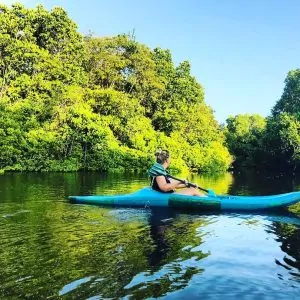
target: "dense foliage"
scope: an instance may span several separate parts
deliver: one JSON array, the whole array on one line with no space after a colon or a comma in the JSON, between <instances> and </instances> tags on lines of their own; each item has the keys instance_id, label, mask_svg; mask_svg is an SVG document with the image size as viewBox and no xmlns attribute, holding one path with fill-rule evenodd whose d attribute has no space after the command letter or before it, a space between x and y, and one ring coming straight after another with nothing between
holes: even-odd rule
<instances>
[{"instance_id":1,"label":"dense foliage","mask_svg":"<svg viewBox=\"0 0 300 300\"><path fill-rule=\"evenodd\" d=\"M158 147L169 148L173 157L173 168L178 171L191 170L199 172L224 171L230 165L231 157L224 143L224 136L214 118L212 109L204 103L204 90L191 74L190 64L186 61L174 66L170 51L158 48L153 50L126 35L100 38L78 34L76 25L61 7L48 11L41 5L33 9L28 9L18 3L9 8L0 4L0 170L68 171L82 169L107 171L144 170L153 161L153 154Z\"/></svg>"},{"instance_id":2,"label":"dense foliage","mask_svg":"<svg viewBox=\"0 0 300 300\"><path fill-rule=\"evenodd\" d=\"M234 117L230 117L226 120L227 124L226 133L226 138L228 147L231 153L235 154L235 160L234 164L240 166L251 165L255 165L261 161L262 138L265 131L266 123L265 119L258 115L252 115L246 114L244 115L238 115Z\"/></svg>"},{"instance_id":3,"label":"dense foliage","mask_svg":"<svg viewBox=\"0 0 300 300\"><path fill-rule=\"evenodd\" d=\"M244 165L267 166L274 169L290 169L295 171L300 164L300 70L298 69L289 72L285 81L285 87L282 96L272 110L272 114L265 119L257 115L238 115L227 119L227 126L225 130L227 144L231 152L235 157L235 161L238 166Z\"/></svg>"}]
</instances>

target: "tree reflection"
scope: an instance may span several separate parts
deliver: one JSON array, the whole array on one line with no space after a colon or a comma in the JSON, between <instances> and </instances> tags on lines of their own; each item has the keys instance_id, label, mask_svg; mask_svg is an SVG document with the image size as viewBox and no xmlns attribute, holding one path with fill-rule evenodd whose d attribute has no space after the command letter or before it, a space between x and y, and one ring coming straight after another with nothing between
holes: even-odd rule
<instances>
[{"instance_id":1,"label":"tree reflection","mask_svg":"<svg viewBox=\"0 0 300 300\"><path fill-rule=\"evenodd\" d=\"M274 222L268 226L267 232L272 233L276 235L276 241L281 243L280 249L287 254L283 259L283 262L278 259L275 260L276 264L277 264L287 269L293 280L300 281L300 227L296 225L280 222ZM296 217L299 220L300 219Z\"/></svg>"},{"instance_id":2,"label":"tree reflection","mask_svg":"<svg viewBox=\"0 0 300 300\"><path fill-rule=\"evenodd\" d=\"M198 218L192 217L188 215L178 214L174 210L166 209L153 209L149 217L150 232L154 248L148 255L149 269L141 274L137 274L126 287L127 293L138 299L152 297L160 297L174 291L179 290L187 286L192 277L196 274L202 273L204 269L200 267L199 261L209 255L209 253L204 253L200 250L196 250L203 242L200 235L197 234L197 230L208 222Z\"/></svg>"}]
</instances>

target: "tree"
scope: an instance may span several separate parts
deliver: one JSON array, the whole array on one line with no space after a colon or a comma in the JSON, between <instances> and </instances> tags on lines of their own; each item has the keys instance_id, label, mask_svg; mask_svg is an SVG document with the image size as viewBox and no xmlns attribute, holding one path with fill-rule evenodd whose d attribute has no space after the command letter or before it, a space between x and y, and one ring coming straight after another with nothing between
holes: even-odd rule
<instances>
[{"instance_id":1,"label":"tree","mask_svg":"<svg viewBox=\"0 0 300 300\"><path fill-rule=\"evenodd\" d=\"M279 101L277 102L272 110L272 115L275 116L283 112L285 112L291 114L300 114L300 69L296 69L289 72L285 80L285 87L282 95Z\"/></svg>"},{"instance_id":2,"label":"tree","mask_svg":"<svg viewBox=\"0 0 300 300\"><path fill-rule=\"evenodd\" d=\"M30 10L17 3L10 8L1 4L0 8L0 147L3 154L0 160L0 169L44 171L68 171L84 169L108 171L145 170L153 160L153 154L158 147L167 147L173 155L173 171L186 171L190 169L201 172L224 171L229 166L230 156L224 144L224 138L214 117L212 109L204 103L204 89L191 74L191 66L186 60L176 67L173 63L171 51L158 48L153 50L137 41L132 36L122 35L101 38L90 36L83 37L77 30L77 26L62 8L55 8L49 11L40 5Z\"/></svg>"},{"instance_id":3,"label":"tree","mask_svg":"<svg viewBox=\"0 0 300 300\"><path fill-rule=\"evenodd\" d=\"M265 141L265 145L269 150L269 159L276 165L281 168L291 167L295 170L300 162L300 69L289 71L285 81L285 87L281 97L272 110L272 114L268 120Z\"/></svg>"},{"instance_id":4,"label":"tree","mask_svg":"<svg viewBox=\"0 0 300 300\"><path fill-rule=\"evenodd\" d=\"M287 167L291 167L295 170L300 163L300 119L293 115L284 112L277 115L268 119L267 124L266 133L264 139L264 144L266 151L268 155L268 161L272 163L276 167L282 169Z\"/></svg>"},{"instance_id":5,"label":"tree","mask_svg":"<svg viewBox=\"0 0 300 300\"><path fill-rule=\"evenodd\" d=\"M226 141L229 151L235 156L235 160L234 164L239 166L244 165L257 165L261 163L262 155L262 139L265 133L266 121L262 116L256 114L252 115L246 114L244 115L237 115L233 117L229 117L226 121L226 127L225 131Z\"/></svg>"}]
</instances>

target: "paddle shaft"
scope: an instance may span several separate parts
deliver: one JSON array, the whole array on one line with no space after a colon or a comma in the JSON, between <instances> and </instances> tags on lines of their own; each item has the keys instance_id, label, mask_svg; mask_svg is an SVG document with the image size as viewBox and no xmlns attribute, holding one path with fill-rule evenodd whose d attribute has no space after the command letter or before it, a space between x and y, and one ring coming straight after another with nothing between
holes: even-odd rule
<instances>
[{"instance_id":1,"label":"paddle shaft","mask_svg":"<svg viewBox=\"0 0 300 300\"><path fill-rule=\"evenodd\" d=\"M208 193L210 192L206 189L200 187L192 183L188 183L188 186L192 187L197 188ZM175 177L169 174L166 175L166 176L173 179L178 181L182 183L185 183L185 181L181 179Z\"/></svg>"}]
</instances>

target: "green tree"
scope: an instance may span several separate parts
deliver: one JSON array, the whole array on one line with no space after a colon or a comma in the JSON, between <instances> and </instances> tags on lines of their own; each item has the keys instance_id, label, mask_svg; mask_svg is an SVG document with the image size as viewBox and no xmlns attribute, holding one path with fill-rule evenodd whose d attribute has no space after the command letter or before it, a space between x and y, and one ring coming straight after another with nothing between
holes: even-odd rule
<instances>
[{"instance_id":1,"label":"green tree","mask_svg":"<svg viewBox=\"0 0 300 300\"><path fill-rule=\"evenodd\" d=\"M295 170L300 163L300 120L295 115L289 114L284 112L277 115L268 119L265 137L264 138L264 144L269 162L276 167L282 169L287 167L291 167Z\"/></svg>"},{"instance_id":2,"label":"green tree","mask_svg":"<svg viewBox=\"0 0 300 300\"><path fill-rule=\"evenodd\" d=\"M256 114L252 115L246 114L244 115L237 115L233 117L229 117L226 121L226 127L225 131L226 141L229 151L235 156L235 165L241 166L242 165L259 165L263 156L263 144L262 139L264 135L266 126L266 120L261 116Z\"/></svg>"},{"instance_id":3,"label":"green tree","mask_svg":"<svg viewBox=\"0 0 300 300\"><path fill-rule=\"evenodd\" d=\"M285 80L285 85L283 93L281 97L277 102L273 108L272 111L272 115L274 116L284 112L291 114L294 114L299 115L300 113L300 69L296 69L289 72Z\"/></svg>"},{"instance_id":4,"label":"green tree","mask_svg":"<svg viewBox=\"0 0 300 300\"><path fill-rule=\"evenodd\" d=\"M136 98L149 110L148 103L153 97L157 97L163 87L159 77L157 76L155 63L152 58L152 53L150 49L144 45L137 42L127 35L119 35L115 37L103 38L95 38L89 36L85 38L85 44L87 56L85 62L85 68L89 76L89 82L90 86L97 86L103 88L112 88L129 94Z\"/></svg>"},{"instance_id":5,"label":"green tree","mask_svg":"<svg viewBox=\"0 0 300 300\"><path fill-rule=\"evenodd\" d=\"M282 169L283 168L290 167L295 170L300 163L300 69L289 71L285 81L285 87L282 96L277 102L272 110L272 115L268 118L267 127L265 138L265 146L269 161L274 165Z\"/></svg>"},{"instance_id":6,"label":"green tree","mask_svg":"<svg viewBox=\"0 0 300 300\"><path fill-rule=\"evenodd\" d=\"M49 170L68 171L83 169L110 171L145 170L153 160L153 154L158 147L170 148L173 158L173 171L186 171L190 169L200 172L223 171L227 169L231 159L224 143L224 137L210 107L204 103L204 89L191 74L191 66L186 60L176 67L173 63L171 51L158 48L153 50L135 40L132 36L124 35L101 38L90 36L83 37L78 33L76 25L62 8L55 8L49 11L40 5L32 9L28 9L18 3L9 8L0 4L0 138L0 148L3 154L0 160L0 169L45 171Z\"/></svg>"}]
</instances>

